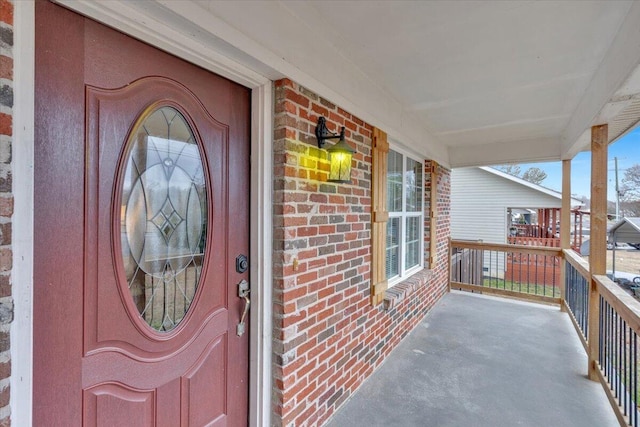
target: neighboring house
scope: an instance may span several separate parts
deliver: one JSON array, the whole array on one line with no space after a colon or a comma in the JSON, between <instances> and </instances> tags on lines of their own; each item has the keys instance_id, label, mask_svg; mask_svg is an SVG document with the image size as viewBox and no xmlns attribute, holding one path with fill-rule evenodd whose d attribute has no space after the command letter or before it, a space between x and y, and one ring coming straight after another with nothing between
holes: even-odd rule
<instances>
[{"instance_id":1,"label":"neighboring house","mask_svg":"<svg viewBox=\"0 0 640 427\"><path fill-rule=\"evenodd\" d=\"M462 240L481 240L486 243L511 244L560 247L559 222L562 203L562 194L490 167L474 167L452 169L451 188L451 239ZM554 258L514 260L512 254L495 254L488 251L477 259L476 283L483 276L517 281L518 277L529 277L529 272L536 272L533 280L542 282L545 275L554 276L558 282L560 270ZM580 201L572 199L572 207L579 206ZM522 225L516 222L516 218L523 221Z\"/></svg>"},{"instance_id":2,"label":"neighboring house","mask_svg":"<svg viewBox=\"0 0 640 427\"><path fill-rule=\"evenodd\" d=\"M481 240L487 243L508 243L508 237L517 235L512 217L517 213L524 217L541 217L546 214L546 222L539 218L540 227L545 231L550 233L540 237L544 238L555 234L555 222L559 220L562 194L490 167L453 168L451 175L451 239L472 240ZM581 201L572 199L572 208L579 206Z\"/></svg>"}]
</instances>

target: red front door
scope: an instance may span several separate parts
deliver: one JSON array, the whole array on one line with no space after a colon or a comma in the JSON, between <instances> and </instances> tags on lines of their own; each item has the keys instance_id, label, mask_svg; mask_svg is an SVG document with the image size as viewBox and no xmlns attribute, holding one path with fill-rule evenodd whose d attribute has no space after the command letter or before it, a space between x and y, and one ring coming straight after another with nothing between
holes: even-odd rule
<instances>
[{"instance_id":1,"label":"red front door","mask_svg":"<svg viewBox=\"0 0 640 427\"><path fill-rule=\"evenodd\" d=\"M191 426L218 425L239 426L248 424L248 331L240 336L237 330L245 300L238 297L238 284L249 277L235 258L248 252L249 125L250 94L247 89L51 3L42 1L36 3L36 60L34 314L34 425Z\"/></svg>"}]
</instances>

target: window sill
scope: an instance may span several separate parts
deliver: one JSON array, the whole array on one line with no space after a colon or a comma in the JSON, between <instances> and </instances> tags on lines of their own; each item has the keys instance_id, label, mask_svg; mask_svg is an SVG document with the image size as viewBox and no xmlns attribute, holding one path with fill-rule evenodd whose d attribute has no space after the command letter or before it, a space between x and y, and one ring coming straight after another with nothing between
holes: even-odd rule
<instances>
[{"instance_id":1,"label":"window sill","mask_svg":"<svg viewBox=\"0 0 640 427\"><path fill-rule=\"evenodd\" d=\"M383 303L384 310L387 311L393 308L416 291L418 289L426 285L433 275L432 270L424 269L419 271L385 291Z\"/></svg>"}]
</instances>

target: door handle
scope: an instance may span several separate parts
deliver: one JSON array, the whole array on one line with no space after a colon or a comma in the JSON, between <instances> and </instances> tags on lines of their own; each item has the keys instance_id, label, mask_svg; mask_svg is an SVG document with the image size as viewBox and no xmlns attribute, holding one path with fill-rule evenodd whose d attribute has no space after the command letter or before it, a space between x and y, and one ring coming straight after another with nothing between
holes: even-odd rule
<instances>
[{"instance_id":1,"label":"door handle","mask_svg":"<svg viewBox=\"0 0 640 427\"><path fill-rule=\"evenodd\" d=\"M245 332L245 319L248 313L250 306L250 300L249 295L250 291L249 284L244 278L238 285L238 296L244 299L245 303L243 311L239 322L236 329L236 334L241 337Z\"/></svg>"}]
</instances>

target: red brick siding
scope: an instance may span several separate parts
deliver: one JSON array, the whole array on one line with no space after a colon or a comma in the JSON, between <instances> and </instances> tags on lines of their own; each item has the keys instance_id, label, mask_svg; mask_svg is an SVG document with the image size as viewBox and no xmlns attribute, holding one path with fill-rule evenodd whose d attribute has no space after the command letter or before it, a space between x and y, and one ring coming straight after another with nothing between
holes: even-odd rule
<instances>
[{"instance_id":1,"label":"red brick siding","mask_svg":"<svg viewBox=\"0 0 640 427\"><path fill-rule=\"evenodd\" d=\"M11 153L13 118L13 2L9 0L0 0L0 426L11 426L9 402L10 394L9 380L11 373L9 326L13 319L13 304L11 287L12 249L12 230L11 219L13 212L12 180L11 171Z\"/></svg>"},{"instance_id":2,"label":"red brick siding","mask_svg":"<svg viewBox=\"0 0 640 427\"><path fill-rule=\"evenodd\" d=\"M446 290L449 225L449 171L439 168L439 201L438 248L440 264L435 270L433 278L388 310L370 306L371 219L371 146L372 126L288 79L275 82L274 153L274 247L273 404L273 426L317 426L326 422L418 322ZM319 115L325 115L330 130L337 131L339 126L346 126L346 140L355 150L351 185L326 183L328 165L326 153L317 148L314 130Z\"/></svg>"},{"instance_id":3,"label":"red brick siding","mask_svg":"<svg viewBox=\"0 0 640 427\"><path fill-rule=\"evenodd\" d=\"M444 283L447 287L449 279L449 250L450 228L450 171L438 164L437 169L437 229L436 233L437 241L437 264L433 271L432 281L439 283ZM425 219L425 248L427 253L426 257L429 258L430 238L429 208L431 205L431 176L429 172L431 169L431 161L425 161Z\"/></svg>"}]
</instances>

